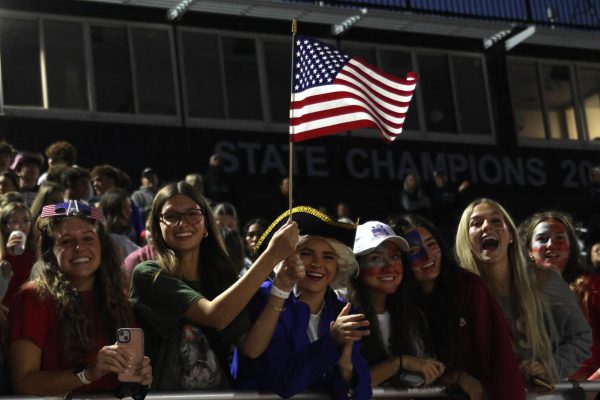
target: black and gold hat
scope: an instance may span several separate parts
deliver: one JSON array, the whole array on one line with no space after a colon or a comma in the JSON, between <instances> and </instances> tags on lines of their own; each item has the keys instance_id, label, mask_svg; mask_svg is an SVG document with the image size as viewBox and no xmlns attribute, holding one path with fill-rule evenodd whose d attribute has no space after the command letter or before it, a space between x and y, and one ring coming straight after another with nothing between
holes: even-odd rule
<instances>
[{"instance_id":1,"label":"black and gold hat","mask_svg":"<svg viewBox=\"0 0 600 400\"><path fill-rule=\"evenodd\" d=\"M358 224L351 224L339 222L331 218L318 210L308 206L298 206L291 209L292 218L298 225L299 231L301 236L308 235L332 238L337 240L350 248L353 248L356 231ZM265 250L274 234L289 220L290 210L287 210L273 221L260 238L255 247L256 254L260 254Z\"/></svg>"}]
</instances>

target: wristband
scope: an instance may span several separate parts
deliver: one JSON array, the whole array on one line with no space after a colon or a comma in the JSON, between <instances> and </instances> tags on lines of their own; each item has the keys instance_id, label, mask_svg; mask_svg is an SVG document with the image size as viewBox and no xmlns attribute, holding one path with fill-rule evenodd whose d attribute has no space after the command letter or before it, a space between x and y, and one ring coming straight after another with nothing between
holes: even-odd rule
<instances>
[{"instance_id":1,"label":"wristband","mask_svg":"<svg viewBox=\"0 0 600 400\"><path fill-rule=\"evenodd\" d=\"M287 299L289 296L291 292L291 290L289 291L284 291L280 289L273 284L270 291L271 295L284 299Z\"/></svg>"},{"instance_id":2,"label":"wristband","mask_svg":"<svg viewBox=\"0 0 600 400\"><path fill-rule=\"evenodd\" d=\"M80 380L80 381L85 385L93 383L85 376L85 372L87 369L87 365L85 364L79 364L73 371L73 372Z\"/></svg>"}]
</instances>

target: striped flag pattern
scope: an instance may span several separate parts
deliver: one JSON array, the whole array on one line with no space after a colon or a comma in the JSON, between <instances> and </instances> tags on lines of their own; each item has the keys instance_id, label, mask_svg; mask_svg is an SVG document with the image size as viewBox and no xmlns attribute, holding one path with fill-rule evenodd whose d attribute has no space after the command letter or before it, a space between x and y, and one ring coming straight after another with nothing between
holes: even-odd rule
<instances>
[{"instance_id":1,"label":"striped flag pattern","mask_svg":"<svg viewBox=\"0 0 600 400\"><path fill-rule=\"evenodd\" d=\"M71 200L61 203L48 205L44 206L40 215L39 218L61 216L81 216L90 218L104 223L104 215L102 209L90 206L88 204L75 200Z\"/></svg>"},{"instance_id":2,"label":"striped flag pattern","mask_svg":"<svg viewBox=\"0 0 600 400\"><path fill-rule=\"evenodd\" d=\"M297 142L354 129L372 127L378 129L385 142L391 142L401 133L407 110L418 80L417 74L409 72L404 80L386 73L358 58L354 58L335 48L311 38L297 35L294 42L294 54L293 83L290 107L290 142Z\"/></svg>"}]
</instances>

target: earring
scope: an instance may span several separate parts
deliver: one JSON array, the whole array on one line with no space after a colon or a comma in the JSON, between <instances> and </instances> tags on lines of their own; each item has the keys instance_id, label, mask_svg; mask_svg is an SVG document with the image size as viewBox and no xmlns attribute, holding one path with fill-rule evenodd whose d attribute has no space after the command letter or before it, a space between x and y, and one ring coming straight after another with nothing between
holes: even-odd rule
<instances>
[{"instance_id":1,"label":"earring","mask_svg":"<svg viewBox=\"0 0 600 400\"><path fill-rule=\"evenodd\" d=\"M204 236L203 234L203 238L206 238L208 235L208 231L205 231Z\"/></svg>"}]
</instances>

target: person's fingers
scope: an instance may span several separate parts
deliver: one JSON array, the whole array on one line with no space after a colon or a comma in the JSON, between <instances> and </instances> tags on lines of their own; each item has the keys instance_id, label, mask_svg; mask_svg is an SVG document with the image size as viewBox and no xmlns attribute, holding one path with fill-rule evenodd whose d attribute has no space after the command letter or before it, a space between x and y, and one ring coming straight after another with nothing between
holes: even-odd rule
<instances>
[{"instance_id":1,"label":"person's fingers","mask_svg":"<svg viewBox=\"0 0 600 400\"><path fill-rule=\"evenodd\" d=\"M341 317L346 316L348 315L351 309L351 304L349 303L347 303L343 308L339 314L338 315L338 319Z\"/></svg>"}]
</instances>

